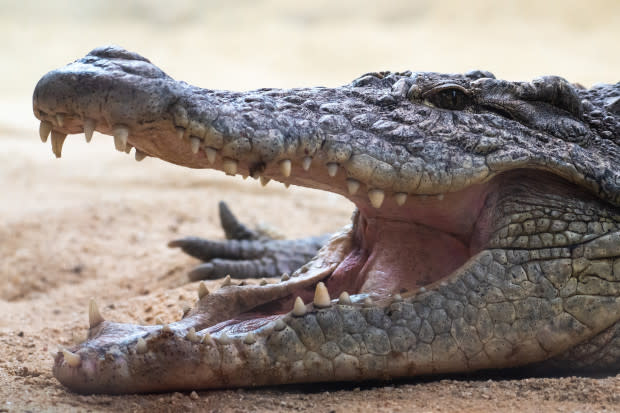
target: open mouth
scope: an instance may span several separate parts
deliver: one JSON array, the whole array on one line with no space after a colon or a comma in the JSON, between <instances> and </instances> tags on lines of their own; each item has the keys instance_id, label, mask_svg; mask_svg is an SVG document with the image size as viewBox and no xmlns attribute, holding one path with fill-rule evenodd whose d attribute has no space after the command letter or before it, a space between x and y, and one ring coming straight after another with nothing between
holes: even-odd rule
<instances>
[{"instance_id":1,"label":"open mouth","mask_svg":"<svg viewBox=\"0 0 620 413\"><path fill-rule=\"evenodd\" d=\"M477 103L467 85L491 79L481 72L424 91L410 74L375 74L363 77L347 87L260 91L244 93L203 90L173 80L139 55L113 47L95 50L80 60L43 77L34 92L34 113L41 121L41 140L51 138L53 151L59 158L67 134L84 132L88 141L95 130L113 136L116 150L129 152L134 147L137 161L149 156L193 168L213 168L225 172L330 191L347 197L358 207L351 225L332 237L315 258L276 284L239 286L227 279L221 289L210 292L200 283L197 304L178 323L146 327L104 321L95 304L91 303L89 339L55 356L54 374L62 383L82 392L124 392L393 377L519 365L545 360L609 326L617 305L612 296L589 306L582 305L572 273L590 268L582 262L615 253L609 241L597 238L615 229L616 207L594 195L601 189L578 169L582 148L571 144L555 158L545 145L565 145L564 141L535 132L511 118ZM571 117L575 95L544 102L545 113ZM511 130L517 137L505 136L506 148L498 143L496 129L476 127L478 122ZM589 250L579 245L599 242Z\"/></svg>"}]
</instances>

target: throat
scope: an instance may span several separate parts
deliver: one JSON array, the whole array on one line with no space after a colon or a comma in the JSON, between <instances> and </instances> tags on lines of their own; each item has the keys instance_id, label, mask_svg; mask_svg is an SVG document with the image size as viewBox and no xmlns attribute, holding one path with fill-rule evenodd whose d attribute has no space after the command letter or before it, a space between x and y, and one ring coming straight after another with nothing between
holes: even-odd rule
<instances>
[{"instance_id":1,"label":"throat","mask_svg":"<svg viewBox=\"0 0 620 413\"><path fill-rule=\"evenodd\" d=\"M354 232L353 248L345 259L334 272L327 283L331 292L345 290L382 296L416 290L423 286L434 283L446 277L466 262L470 256L470 246L454 235L420 223L386 219L377 217L369 218L359 215Z\"/></svg>"}]
</instances>

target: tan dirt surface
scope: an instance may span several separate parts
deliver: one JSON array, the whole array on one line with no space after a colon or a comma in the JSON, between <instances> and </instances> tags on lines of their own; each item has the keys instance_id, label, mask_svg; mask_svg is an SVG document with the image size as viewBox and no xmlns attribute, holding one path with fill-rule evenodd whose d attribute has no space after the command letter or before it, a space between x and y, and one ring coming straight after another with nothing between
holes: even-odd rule
<instances>
[{"instance_id":1,"label":"tan dirt surface","mask_svg":"<svg viewBox=\"0 0 620 413\"><path fill-rule=\"evenodd\" d=\"M0 1L0 217L0 412L7 411L316 411L321 412L408 411L620 411L620 376L602 377L526 378L496 374L476 377L415 379L395 382L289 386L256 389L119 396L81 396L67 391L51 376L52 351L82 340L87 330L87 304L95 296L105 318L127 322L154 323L156 316L168 322L181 317L183 307L196 301L197 283L187 283L186 272L198 262L166 247L168 240L190 234L222 239L217 220L217 202L224 199L247 223L269 222L291 237L333 231L348 221L354 206L338 196L272 183L265 189L253 181L226 177L220 172L188 170L148 158L139 165L129 157L114 151L111 137L96 135L93 143L87 146L81 136L68 139L61 160L54 160L49 145L41 145L31 107L31 92L39 77L103 44L114 43L144 54L175 78L206 87L237 89L343 84L366 72L380 70L430 70L456 72L479 68L493 71L499 78L527 80L542 74L558 74L585 85L617 82L620 65L620 2L536 1L513 2L353 1L292 2L281 0L248 2L138 1Z\"/></svg>"}]
</instances>

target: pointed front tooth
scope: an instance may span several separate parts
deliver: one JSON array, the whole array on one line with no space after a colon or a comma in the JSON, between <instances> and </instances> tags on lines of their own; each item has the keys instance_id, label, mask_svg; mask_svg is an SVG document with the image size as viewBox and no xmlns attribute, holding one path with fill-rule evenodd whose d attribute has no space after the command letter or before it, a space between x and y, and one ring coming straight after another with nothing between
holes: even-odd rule
<instances>
[{"instance_id":1,"label":"pointed front tooth","mask_svg":"<svg viewBox=\"0 0 620 413\"><path fill-rule=\"evenodd\" d=\"M331 299L328 290L323 282L319 282L316 286L314 298L313 303L315 307L321 308L325 308L331 306Z\"/></svg>"},{"instance_id":2,"label":"pointed front tooth","mask_svg":"<svg viewBox=\"0 0 620 413\"><path fill-rule=\"evenodd\" d=\"M201 338L197 335L194 327L190 327L186 335L186 338L193 343L197 343L200 342Z\"/></svg>"},{"instance_id":3,"label":"pointed front tooth","mask_svg":"<svg viewBox=\"0 0 620 413\"><path fill-rule=\"evenodd\" d=\"M146 153L143 152L137 149L135 151L135 160L139 162L141 161L147 156Z\"/></svg>"},{"instance_id":4,"label":"pointed front tooth","mask_svg":"<svg viewBox=\"0 0 620 413\"><path fill-rule=\"evenodd\" d=\"M277 331L281 331L285 329L286 327L286 325L282 319L278 319L274 324L274 329Z\"/></svg>"},{"instance_id":5,"label":"pointed front tooth","mask_svg":"<svg viewBox=\"0 0 620 413\"><path fill-rule=\"evenodd\" d=\"M185 132L185 128L180 127L176 127L176 132L178 139L183 139Z\"/></svg>"},{"instance_id":6,"label":"pointed front tooth","mask_svg":"<svg viewBox=\"0 0 620 413\"><path fill-rule=\"evenodd\" d=\"M407 199L407 193L402 193L396 193L394 196L395 201L398 206L400 206L404 205Z\"/></svg>"},{"instance_id":7,"label":"pointed front tooth","mask_svg":"<svg viewBox=\"0 0 620 413\"><path fill-rule=\"evenodd\" d=\"M64 125L64 115L59 113L55 115L56 122L59 127L63 127Z\"/></svg>"},{"instance_id":8,"label":"pointed front tooth","mask_svg":"<svg viewBox=\"0 0 620 413\"><path fill-rule=\"evenodd\" d=\"M260 182L263 187L265 186L269 183L271 179L263 176L260 176Z\"/></svg>"},{"instance_id":9,"label":"pointed front tooth","mask_svg":"<svg viewBox=\"0 0 620 413\"><path fill-rule=\"evenodd\" d=\"M197 154L200 148L200 143L201 143L200 139L196 138L190 138L190 140L191 150L193 154Z\"/></svg>"},{"instance_id":10,"label":"pointed front tooth","mask_svg":"<svg viewBox=\"0 0 620 413\"><path fill-rule=\"evenodd\" d=\"M61 158L63 145L67 135L55 130L51 130L51 138L52 150L56 158Z\"/></svg>"},{"instance_id":11,"label":"pointed front tooth","mask_svg":"<svg viewBox=\"0 0 620 413\"><path fill-rule=\"evenodd\" d=\"M136 345L136 351L138 354L142 354L146 353L148 349L146 341L141 337L139 338L138 339Z\"/></svg>"},{"instance_id":12,"label":"pointed front tooth","mask_svg":"<svg viewBox=\"0 0 620 413\"><path fill-rule=\"evenodd\" d=\"M302 299L298 296L295 300L293 310L292 312L294 316L302 316L306 314L306 307Z\"/></svg>"},{"instance_id":13,"label":"pointed front tooth","mask_svg":"<svg viewBox=\"0 0 620 413\"><path fill-rule=\"evenodd\" d=\"M223 281L221 285L220 284L220 288L230 286L232 284L232 280L230 275L226 275L226 276Z\"/></svg>"},{"instance_id":14,"label":"pointed front tooth","mask_svg":"<svg viewBox=\"0 0 620 413\"><path fill-rule=\"evenodd\" d=\"M360 187L360 182L354 179L350 178L346 180L348 192L351 196L352 195L356 194Z\"/></svg>"},{"instance_id":15,"label":"pointed front tooth","mask_svg":"<svg viewBox=\"0 0 620 413\"><path fill-rule=\"evenodd\" d=\"M161 332L164 334L168 334L172 333L172 330L169 324L164 324L162 327Z\"/></svg>"},{"instance_id":16,"label":"pointed front tooth","mask_svg":"<svg viewBox=\"0 0 620 413\"><path fill-rule=\"evenodd\" d=\"M339 166L337 163L328 163L327 166L328 173L330 177L334 177L336 176L338 172Z\"/></svg>"},{"instance_id":17,"label":"pointed front tooth","mask_svg":"<svg viewBox=\"0 0 620 413\"><path fill-rule=\"evenodd\" d=\"M237 172L238 163L236 160L228 158L224 158L223 162L222 167L224 171L227 175L235 175Z\"/></svg>"},{"instance_id":18,"label":"pointed front tooth","mask_svg":"<svg viewBox=\"0 0 620 413\"><path fill-rule=\"evenodd\" d=\"M133 148L133 146L128 144L127 144L124 151L127 154L129 154Z\"/></svg>"},{"instance_id":19,"label":"pointed front tooth","mask_svg":"<svg viewBox=\"0 0 620 413\"><path fill-rule=\"evenodd\" d=\"M226 332L222 332L218 339L218 341L222 344L229 344L231 343L231 339Z\"/></svg>"},{"instance_id":20,"label":"pointed front tooth","mask_svg":"<svg viewBox=\"0 0 620 413\"><path fill-rule=\"evenodd\" d=\"M344 305L351 305L352 303L349 294L345 291L341 293L339 297L339 304Z\"/></svg>"},{"instance_id":21,"label":"pointed front tooth","mask_svg":"<svg viewBox=\"0 0 620 413\"><path fill-rule=\"evenodd\" d=\"M91 299L89 303L89 328L92 328L91 329L96 327L104 321L104 319L101 315L99 311L98 307L94 299Z\"/></svg>"},{"instance_id":22,"label":"pointed front tooth","mask_svg":"<svg viewBox=\"0 0 620 413\"><path fill-rule=\"evenodd\" d=\"M385 196L385 194L383 190L379 189L372 189L368 191L368 196L371 203L374 208L380 208L384 200Z\"/></svg>"},{"instance_id":23,"label":"pointed front tooth","mask_svg":"<svg viewBox=\"0 0 620 413\"><path fill-rule=\"evenodd\" d=\"M39 128L39 132L40 138L44 144L47 140L53 127L52 123L48 121L41 121L40 124Z\"/></svg>"},{"instance_id":24,"label":"pointed front tooth","mask_svg":"<svg viewBox=\"0 0 620 413\"><path fill-rule=\"evenodd\" d=\"M129 130L126 126L120 125L113 128L113 132L115 147L117 151L124 152L128 141Z\"/></svg>"},{"instance_id":25,"label":"pointed front tooth","mask_svg":"<svg viewBox=\"0 0 620 413\"><path fill-rule=\"evenodd\" d=\"M205 150L206 156L209 163L212 164L214 163L216 159L217 151L216 149L210 147L206 147Z\"/></svg>"},{"instance_id":26,"label":"pointed front tooth","mask_svg":"<svg viewBox=\"0 0 620 413\"><path fill-rule=\"evenodd\" d=\"M287 159L280 161L279 166L280 166L280 170L282 174L285 178L290 176L291 174L291 160Z\"/></svg>"},{"instance_id":27,"label":"pointed front tooth","mask_svg":"<svg viewBox=\"0 0 620 413\"><path fill-rule=\"evenodd\" d=\"M310 169L312 161L312 157L308 156L306 156L305 158L304 156L302 163L302 167L304 171L308 171Z\"/></svg>"},{"instance_id":28,"label":"pointed front tooth","mask_svg":"<svg viewBox=\"0 0 620 413\"><path fill-rule=\"evenodd\" d=\"M90 118L85 118L84 123L84 129L85 139L88 144L91 140L96 126L95 120L94 120Z\"/></svg>"},{"instance_id":29,"label":"pointed front tooth","mask_svg":"<svg viewBox=\"0 0 620 413\"><path fill-rule=\"evenodd\" d=\"M209 291L204 282L200 282L198 289L198 295L199 299L201 299L209 294Z\"/></svg>"},{"instance_id":30,"label":"pointed front tooth","mask_svg":"<svg viewBox=\"0 0 620 413\"><path fill-rule=\"evenodd\" d=\"M62 351L64 358L65 362L71 367L78 367L81 363L81 359L79 355L68 350L64 349Z\"/></svg>"}]
</instances>

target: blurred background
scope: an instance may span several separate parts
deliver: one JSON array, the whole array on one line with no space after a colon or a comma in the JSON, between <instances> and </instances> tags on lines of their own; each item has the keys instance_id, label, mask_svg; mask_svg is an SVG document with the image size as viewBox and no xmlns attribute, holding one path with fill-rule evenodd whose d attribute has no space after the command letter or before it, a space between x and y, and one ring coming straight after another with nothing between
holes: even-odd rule
<instances>
[{"instance_id":1,"label":"blurred background","mask_svg":"<svg viewBox=\"0 0 620 413\"><path fill-rule=\"evenodd\" d=\"M11 187L12 193L0 207L0 212L23 212L22 207L38 208L39 204L57 196L38 184L43 176L49 181L57 173L59 182L69 177L77 180L75 169L80 168L79 178L95 182L97 177L114 175L188 173L149 168L168 168L148 160L139 167L111 149L111 139L101 137L88 147L79 139L70 139L62 152L66 162L55 162L49 147L38 142L36 121L31 112L31 96L34 85L44 73L78 58L99 45L117 44L146 56L174 78L205 87L241 90L263 87L334 86L347 83L359 75L370 71L393 70L460 72L478 68L492 71L498 77L513 80L528 80L544 74L555 74L587 86L597 82L617 82L620 78L620 6L619 0L548 0L499 1L493 0L448 1L422 0L314 0L310 2L283 0L175 0L96 0L18 1L0 0L0 166L0 184ZM39 190L38 202L32 202L32 194Z\"/></svg>"}]
</instances>

